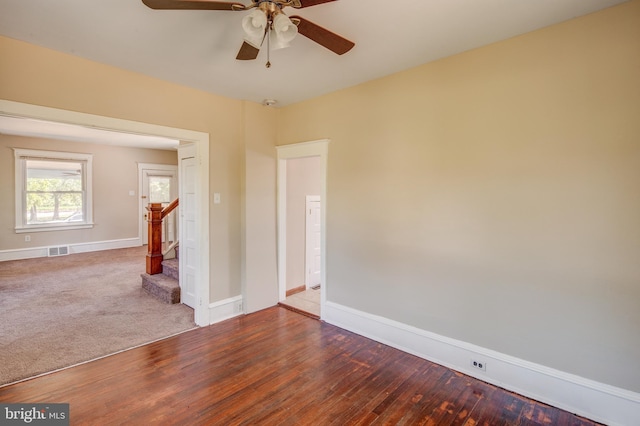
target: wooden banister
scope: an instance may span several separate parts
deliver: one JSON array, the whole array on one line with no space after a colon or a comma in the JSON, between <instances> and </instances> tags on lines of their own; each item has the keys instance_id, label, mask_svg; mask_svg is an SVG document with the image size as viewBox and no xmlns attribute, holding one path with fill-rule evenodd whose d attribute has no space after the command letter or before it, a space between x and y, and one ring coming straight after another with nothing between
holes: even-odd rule
<instances>
[{"instance_id":1,"label":"wooden banister","mask_svg":"<svg viewBox=\"0 0 640 426\"><path fill-rule=\"evenodd\" d=\"M173 201L162 210L162 219L163 219L175 209L179 204L179 199L177 198Z\"/></svg>"},{"instance_id":2,"label":"wooden banister","mask_svg":"<svg viewBox=\"0 0 640 426\"><path fill-rule=\"evenodd\" d=\"M162 263L163 259L162 248L162 225L163 219L175 209L180 201L176 199L163 209L161 203L150 203L147 208L148 212L148 252L146 258L146 273L150 275L158 274L162 272Z\"/></svg>"}]
</instances>

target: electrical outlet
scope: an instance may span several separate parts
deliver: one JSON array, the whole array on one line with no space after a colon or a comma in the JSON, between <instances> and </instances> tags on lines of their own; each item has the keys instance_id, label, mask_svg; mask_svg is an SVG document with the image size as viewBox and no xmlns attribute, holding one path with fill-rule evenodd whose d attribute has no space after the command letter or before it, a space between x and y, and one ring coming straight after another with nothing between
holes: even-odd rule
<instances>
[{"instance_id":1,"label":"electrical outlet","mask_svg":"<svg viewBox=\"0 0 640 426\"><path fill-rule=\"evenodd\" d=\"M471 366L475 369L483 371L486 371L486 362L477 360L478 359L471 359Z\"/></svg>"},{"instance_id":2,"label":"electrical outlet","mask_svg":"<svg viewBox=\"0 0 640 426\"><path fill-rule=\"evenodd\" d=\"M243 311L243 303L240 299L240 301L236 301L234 305L234 313L242 313Z\"/></svg>"},{"instance_id":3,"label":"electrical outlet","mask_svg":"<svg viewBox=\"0 0 640 426\"><path fill-rule=\"evenodd\" d=\"M31 239L30 235L25 235L24 240L26 242L30 242L31 240Z\"/></svg>"}]
</instances>

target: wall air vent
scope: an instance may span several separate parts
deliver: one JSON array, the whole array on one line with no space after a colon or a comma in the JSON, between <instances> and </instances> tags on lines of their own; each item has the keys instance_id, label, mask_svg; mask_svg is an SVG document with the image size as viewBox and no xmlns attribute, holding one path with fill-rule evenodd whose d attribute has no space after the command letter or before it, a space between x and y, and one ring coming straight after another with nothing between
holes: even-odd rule
<instances>
[{"instance_id":1,"label":"wall air vent","mask_svg":"<svg viewBox=\"0 0 640 426\"><path fill-rule=\"evenodd\" d=\"M57 247L49 247L48 250L48 255L49 257L53 257L67 255L69 254L69 246L59 246Z\"/></svg>"}]
</instances>

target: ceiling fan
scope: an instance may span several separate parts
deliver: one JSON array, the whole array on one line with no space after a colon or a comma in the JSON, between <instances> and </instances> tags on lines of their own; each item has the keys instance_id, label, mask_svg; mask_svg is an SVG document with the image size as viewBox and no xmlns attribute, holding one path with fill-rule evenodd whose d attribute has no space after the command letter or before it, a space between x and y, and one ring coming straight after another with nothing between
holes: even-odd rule
<instances>
[{"instance_id":1,"label":"ceiling fan","mask_svg":"<svg viewBox=\"0 0 640 426\"><path fill-rule=\"evenodd\" d=\"M299 9L338 0L252 0L250 5L234 2L206 0L141 0L145 5L152 9L161 10L200 10L245 11L255 9L243 18L242 26L245 33L244 41L237 55L236 60L255 60L266 39L267 45L267 50L288 47L291 40L299 33L326 48L339 55L346 53L354 47L354 43L322 27L299 16L288 17L282 10L287 7ZM269 60L265 66L270 67Z\"/></svg>"}]
</instances>

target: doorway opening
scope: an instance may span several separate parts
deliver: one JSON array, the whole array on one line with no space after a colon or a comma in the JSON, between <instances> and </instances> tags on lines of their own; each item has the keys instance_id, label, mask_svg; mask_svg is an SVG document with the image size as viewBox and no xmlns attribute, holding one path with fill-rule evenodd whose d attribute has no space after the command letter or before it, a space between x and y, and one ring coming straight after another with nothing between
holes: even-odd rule
<instances>
[{"instance_id":1,"label":"doorway opening","mask_svg":"<svg viewBox=\"0 0 640 426\"><path fill-rule=\"evenodd\" d=\"M324 200L326 196L326 165L328 140L318 141L277 147L278 151L278 269L279 303L288 308L316 318L322 318L322 307L326 299L325 264L325 227Z\"/></svg>"},{"instance_id":2,"label":"doorway opening","mask_svg":"<svg viewBox=\"0 0 640 426\"><path fill-rule=\"evenodd\" d=\"M141 237L141 245L148 245L148 230L147 221L148 215L147 206L151 203L161 203L164 209L170 203L178 197L178 166L172 165L158 164L138 163L139 191L140 196L139 205L139 234ZM168 216L168 220L163 223L162 237L163 253L168 245L176 241L178 237L178 222L174 211Z\"/></svg>"},{"instance_id":3,"label":"doorway opening","mask_svg":"<svg viewBox=\"0 0 640 426\"><path fill-rule=\"evenodd\" d=\"M0 116L16 117L66 125L75 126L82 129L97 129L108 133L136 135L143 137L157 137L193 143L197 164L193 187L194 220L193 225L195 235L208 235L209 231L209 134L194 131L83 113L4 100L0 100ZM202 326L210 324L209 305L209 238L199 238L195 244L195 254L196 264L194 268L193 285L197 302L194 312L194 320L196 324Z\"/></svg>"}]
</instances>

